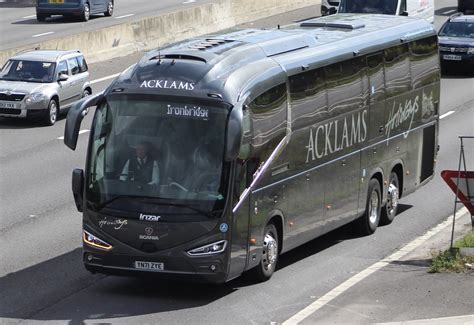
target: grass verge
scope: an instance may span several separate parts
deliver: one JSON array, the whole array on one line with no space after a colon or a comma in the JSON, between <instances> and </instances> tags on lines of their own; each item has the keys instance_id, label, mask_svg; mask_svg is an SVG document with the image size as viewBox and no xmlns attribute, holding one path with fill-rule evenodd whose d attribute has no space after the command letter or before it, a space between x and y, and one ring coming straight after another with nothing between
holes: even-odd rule
<instances>
[{"instance_id":1,"label":"grass verge","mask_svg":"<svg viewBox=\"0 0 474 325\"><path fill-rule=\"evenodd\" d=\"M474 248L474 232L472 229L465 237L455 242L453 250L448 250L439 252L433 256L432 263L428 271L430 273L453 272L461 273L462 272L473 272L473 270L469 270L464 266L467 264L474 264L474 257L464 257L459 254L459 249L463 247L469 247Z\"/></svg>"}]
</instances>

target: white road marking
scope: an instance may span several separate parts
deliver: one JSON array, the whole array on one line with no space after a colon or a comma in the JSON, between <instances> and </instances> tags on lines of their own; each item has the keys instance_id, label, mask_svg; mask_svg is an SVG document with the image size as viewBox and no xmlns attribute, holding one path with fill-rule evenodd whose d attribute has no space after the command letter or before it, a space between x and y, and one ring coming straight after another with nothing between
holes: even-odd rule
<instances>
[{"instance_id":1,"label":"white road marking","mask_svg":"<svg viewBox=\"0 0 474 325\"><path fill-rule=\"evenodd\" d=\"M35 15L32 15L28 16L22 17L22 19L27 19L34 18L37 16Z\"/></svg>"},{"instance_id":2,"label":"white road marking","mask_svg":"<svg viewBox=\"0 0 474 325\"><path fill-rule=\"evenodd\" d=\"M456 112L454 111L449 111L439 117L439 119L443 119L443 118L447 117L452 114Z\"/></svg>"},{"instance_id":3,"label":"white road marking","mask_svg":"<svg viewBox=\"0 0 474 325\"><path fill-rule=\"evenodd\" d=\"M197 1L195 0L186 0L188 1L184 1L183 4L195 3Z\"/></svg>"},{"instance_id":4,"label":"white road marking","mask_svg":"<svg viewBox=\"0 0 474 325\"><path fill-rule=\"evenodd\" d=\"M79 134L83 134L91 131L87 129L82 129L84 130L80 130L79 133ZM62 137L58 137L57 140L64 140L64 136L60 136Z\"/></svg>"},{"instance_id":5,"label":"white road marking","mask_svg":"<svg viewBox=\"0 0 474 325\"><path fill-rule=\"evenodd\" d=\"M90 82L90 84L93 84L101 82L107 80L117 77L117 76L121 74L119 73L115 73L117 74L110 75L102 78L96 79Z\"/></svg>"},{"instance_id":6,"label":"white road marking","mask_svg":"<svg viewBox=\"0 0 474 325\"><path fill-rule=\"evenodd\" d=\"M48 32L44 33L38 34L31 36L34 38L43 36L55 33L53 32Z\"/></svg>"},{"instance_id":7,"label":"white road marking","mask_svg":"<svg viewBox=\"0 0 474 325\"><path fill-rule=\"evenodd\" d=\"M359 273L345 281L293 316L282 324L285 325L289 325L298 324L311 315L320 309L352 287L372 274L388 265L392 262L398 260L409 253L417 247L444 229L452 224L453 215L451 215L443 222L431 229L423 235L415 239L391 255L378 262L375 263ZM460 215L467 213L467 209L465 207L456 212Z\"/></svg>"},{"instance_id":8,"label":"white road marking","mask_svg":"<svg viewBox=\"0 0 474 325\"><path fill-rule=\"evenodd\" d=\"M126 14L128 15L124 15L116 17L114 18L116 19L120 19L132 16L136 15L134 14Z\"/></svg>"},{"instance_id":9,"label":"white road marking","mask_svg":"<svg viewBox=\"0 0 474 325\"><path fill-rule=\"evenodd\" d=\"M455 12L457 11L453 9L442 13L443 15L447 15Z\"/></svg>"}]
</instances>

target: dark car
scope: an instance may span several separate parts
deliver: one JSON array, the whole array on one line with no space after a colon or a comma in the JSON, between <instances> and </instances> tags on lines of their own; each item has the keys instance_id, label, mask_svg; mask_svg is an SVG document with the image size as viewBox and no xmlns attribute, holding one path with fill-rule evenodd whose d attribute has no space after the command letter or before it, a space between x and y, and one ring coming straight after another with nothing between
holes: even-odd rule
<instances>
[{"instance_id":1,"label":"dark car","mask_svg":"<svg viewBox=\"0 0 474 325\"><path fill-rule=\"evenodd\" d=\"M112 16L114 8L114 0L38 0L36 6L36 16L38 21L45 21L49 17L53 15L62 15L68 17L77 17L84 21L89 21L90 15L99 14L103 14L106 16Z\"/></svg>"},{"instance_id":2,"label":"dark car","mask_svg":"<svg viewBox=\"0 0 474 325\"><path fill-rule=\"evenodd\" d=\"M458 11L461 12L465 13L470 10L474 11L474 0L458 0Z\"/></svg>"},{"instance_id":3,"label":"dark car","mask_svg":"<svg viewBox=\"0 0 474 325\"><path fill-rule=\"evenodd\" d=\"M450 17L441 28L439 32L439 46L442 72L450 72L457 68L464 70L462 71L470 70L470 72L474 72L474 15L463 15L459 13Z\"/></svg>"}]
</instances>

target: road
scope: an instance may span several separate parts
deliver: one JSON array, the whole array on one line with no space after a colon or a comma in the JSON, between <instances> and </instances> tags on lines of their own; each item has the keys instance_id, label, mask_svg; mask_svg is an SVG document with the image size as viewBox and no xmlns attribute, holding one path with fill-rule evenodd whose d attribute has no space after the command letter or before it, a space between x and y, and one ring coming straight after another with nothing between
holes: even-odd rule
<instances>
[{"instance_id":1,"label":"road","mask_svg":"<svg viewBox=\"0 0 474 325\"><path fill-rule=\"evenodd\" d=\"M216 324L281 323L350 277L387 256L437 224L452 212L453 195L439 176L417 192L402 199L402 211L391 225L379 228L374 235L362 238L353 236L348 227L330 233L282 256L277 272L268 283L254 284L245 276L221 286L215 286L90 275L83 268L81 262L81 215L75 209L70 186L71 170L76 167L83 167L88 133L92 117L90 113L83 124L84 133L80 137L77 150L73 152L65 147L59 138L63 134L65 119L60 120L54 127L39 127L27 121L0 121L0 293L0 323L35 322L47 324L112 324L160 323L164 324L205 323ZM453 77L442 79L442 98L440 113L443 117L440 123L440 149L437 171L456 168L459 146L457 135L462 134L474 134L474 78ZM92 79L98 80L114 74L136 61L140 54L91 65ZM277 18L279 23L310 16L312 10L303 10L294 15ZM449 11L451 1L438 1L439 13ZM277 21L271 19L251 25L257 27L275 26ZM95 93L104 88L111 79L93 83ZM435 19L438 26L445 17L440 16ZM380 316L377 321L390 321Z\"/></svg>"},{"instance_id":2,"label":"road","mask_svg":"<svg viewBox=\"0 0 474 325\"><path fill-rule=\"evenodd\" d=\"M112 17L105 17L101 15L92 16L88 22L74 21L64 19L60 16L55 16L45 22L37 22L34 8L0 8L0 29L1 33L0 40L0 50L4 50L51 39L86 31L91 31L110 26L126 22L148 17L156 16L164 12L175 11L186 7L199 5L211 2L216 2L216 0L162 0L158 1L140 0L128 0L124 1L116 1L116 6Z\"/></svg>"}]
</instances>

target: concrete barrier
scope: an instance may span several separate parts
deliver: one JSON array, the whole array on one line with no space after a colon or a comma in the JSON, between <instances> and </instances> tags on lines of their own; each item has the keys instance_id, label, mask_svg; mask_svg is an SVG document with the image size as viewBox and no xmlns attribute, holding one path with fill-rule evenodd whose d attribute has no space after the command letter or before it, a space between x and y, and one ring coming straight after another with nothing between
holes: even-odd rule
<instances>
[{"instance_id":1,"label":"concrete barrier","mask_svg":"<svg viewBox=\"0 0 474 325\"><path fill-rule=\"evenodd\" d=\"M216 3L210 3L162 14L158 16L108 27L98 30L76 34L12 49L0 51L0 62L4 63L8 58L22 50L35 48L42 49L80 49L91 63L129 54L139 50L145 50L160 47L164 45L200 35L211 33L224 29L233 27L240 24L320 3L320 0L224 0Z\"/></svg>"}]
</instances>

